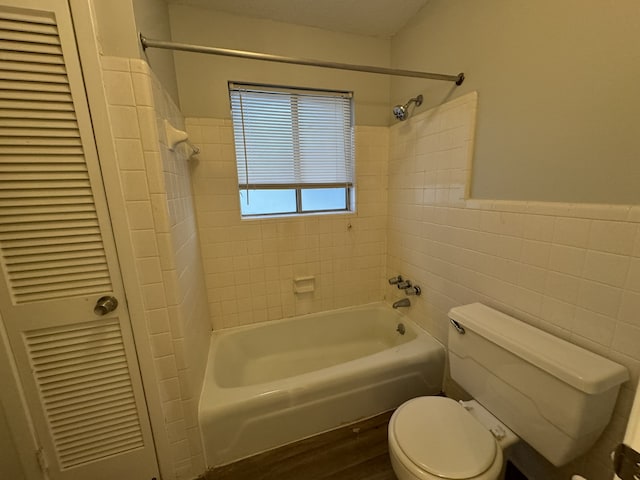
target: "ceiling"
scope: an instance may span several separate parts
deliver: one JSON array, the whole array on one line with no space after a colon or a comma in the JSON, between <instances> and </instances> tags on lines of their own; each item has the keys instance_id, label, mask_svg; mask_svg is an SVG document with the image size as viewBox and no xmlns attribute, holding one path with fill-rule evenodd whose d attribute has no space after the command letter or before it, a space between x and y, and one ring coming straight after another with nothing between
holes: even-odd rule
<instances>
[{"instance_id":1,"label":"ceiling","mask_svg":"<svg viewBox=\"0 0 640 480\"><path fill-rule=\"evenodd\" d=\"M268 19L281 22L316 27L328 30L386 38L391 38L430 0L166 0L171 4L191 5L246 16Z\"/></svg>"}]
</instances>

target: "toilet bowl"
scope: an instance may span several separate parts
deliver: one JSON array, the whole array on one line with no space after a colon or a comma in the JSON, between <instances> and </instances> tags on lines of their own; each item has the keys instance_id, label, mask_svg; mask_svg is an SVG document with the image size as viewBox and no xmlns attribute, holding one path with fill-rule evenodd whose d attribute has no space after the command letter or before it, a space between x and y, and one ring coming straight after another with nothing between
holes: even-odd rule
<instances>
[{"instance_id":1,"label":"toilet bowl","mask_svg":"<svg viewBox=\"0 0 640 480\"><path fill-rule=\"evenodd\" d=\"M457 402L449 398L433 396L415 398L401 405L394 413L389 423L388 436L390 457L393 468L398 480L498 480L503 469L504 459L503 450L517 441L518 437L476 402Z\"/></svg>"}]
</instances>

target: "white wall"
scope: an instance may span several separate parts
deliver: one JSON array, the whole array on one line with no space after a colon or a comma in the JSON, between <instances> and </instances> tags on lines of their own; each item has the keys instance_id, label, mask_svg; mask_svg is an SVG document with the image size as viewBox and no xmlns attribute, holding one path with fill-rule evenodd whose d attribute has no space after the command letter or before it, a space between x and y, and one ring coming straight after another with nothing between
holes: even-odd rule
<instances>
[{"instance_id":1,"label":"white wall","mask_svg":"<svg viewBox=\"0 0 640 480\"><path fill-rule=\"evenodd\" d=\"M382 300L381 281L384 271L386 248L386 185L388 141L388 129L384 127L356 127L355 139L356 157L356 213L281 217L241 220L237 176L231 120L203 118L187 118L187 128L193 141L203 150L193 161L193 183L209 303L214 328L219 329ZM295 294L293 290L294 278L315 276L315 292Z\"/></svg>"},{"instance_id":2,"label":"white wall","mask_svg":"<svg viewBox=\"0 0 640 480\"><path fill-rule=\"evenodd\" d=\"M168 8L165 0L92 0L94 15L99 43L102 55L125 58L143 58L148 62L154 73L171 96L174 102L178 103L178 95L175 68L172 52L168 50L150 49L143 51L138 36L139 32L152 39L171 40L169 23Z\"/></svg>"},{"instance_id":3,"label":"white wall","mask_svg":"<svg viewBox=\"0 0 640 480\"><path fill-rule=\"evenodd\" d=\"M479 92L478 129L472 188L473 198L632 204L640 204L640 140L637 117L640 106L636 80L640 75L640 51L637 47L640 27L640 11L636 0L609 2L583 2L579 0L523 2L504 0L481 2L473 0L431 0L412 22L392 39L392 66L447 73L467 72L467 81L457 90L448 83L397 78L392 79L392 101L396 103L423 92L427 107L441 103L449 94L453 97L475 90Z\"/></svg>"},{"instance_id":4,"label":"white wall","mask_svg":"<svg viewBox=\"0 0 640 480\"><path fill-rule=\"evenodd\" d=\"M101 51L100 53L107 56L113 56L137 58L139 54L138 42L136 38L136 26L132 0L114 0L110 1L98 0L91 0L92 4L97 33L98 40Z\"/></svg>"},{"instance_id":5,"label":"white wall","mask_svg":"<svg viewBox=\"0 0 640 480\"><path fill-rule=\"evenodd\" d=\"M640 373L640 319L640 208L605 205L590 206L555 203L465 200L462 185L472 150L475 115L475 97L468 94L438 108L427 111L391 128L390 142L387 276L401 274L423 288L423 295L413 298L407 315L445 344L450 330L447 313L454 306L479 301L508 313L526 322L624 365L629 369L631 380L624 384L611 422L594 447L584 456L562 469L555 469L542 460L530 467L546 473L528 478L568 479L571 473L581 473L591 480L611 480L612 474L609 453L622 439ZM394 288L386 287L391 301L403 295Z\"/></svg>"},{"instance_id":6,"label":"white wall","mask_svg":"<svg viewBox=\"0 0 640 480\"><path fill-rule=\"evenodd\" d=\"M227 81L237 81L292 86L354 91L355 117L357 125L387 125L389 117L389 80L388 76L291 65L181 52L176 52L175 57L181 110L186 117L230 118ZM316 59L328 61L388 66L390 61L389 52L389 41L358 35L352 35L240 16L210 10L179 5L169 5L172 36L174 41L232 49Z\"/></svg>"},{"instance_id":7,"label":"white wall","mask_svg":"<svg viewBox=\"0 0 640 480\"><path fill-rule=\"evenodd\" d=\"M172 39L170 30L168 8L165 0L132 0L137 32L141 33L148 38L168 41ZM145 59L165 89L177 105L179 101L173 51L167 50L150 48L144 51L138 41L140 57Z\"/></svg>"},{"instance_id":8,"label":"white wall","mask_svg":"<svg viewBox=\"0 0 640 480\"><path fill-rule=\"evenodd\" d=\"M143 318L133 318L133 322L145 320L148 337L143 340L149 343L157 383L150 388L156 388L161 403L163 432L155 432L156 440L168 445L168 450L158 451L163 477L178 480L189 480L205 471L197 417L197 406L206 365L210 324L197 236L187 160L188 150L181 147L171 152L167 147L164 125L165 118L178 128L184 128L182 115L144 60L103 56L102 62L106 97L109 105L109 113L125 210L114 214L126 215L131 257L121 256L120 261L134 263L140 297L128 300L143 303Z\"/></svg>"},{"instance_id":9,"label":"white wall","mask_svg":"<svg viewBox=\"0 0 640 480\"><path fill-rule=\"evenodd\" d=\"M228 120L227 79L356 90L357 124L387 125L390 105L424 92L427 107L478 88L480 94L473 190L478 197L639 203L634 189L635 167L626 161L639 144L631 134L630 108L638 110L624 74L613 88L603 75L605 59L635 58L626 41L636 18L630 10L614 23L612 14L625 11L545 2L535 7L504 1L491 3L432 0L416 20L392 41L393 66L451 73L466 70L470 80L453 93L451 85L417 80L394 80L390 101L388 78L181 53L176 55L180 99L193 137L204 148L194 182L209 297L216 329L296 313L297 301L282 301L297 265L315 264L322 276L321 249L352 248L349 235L366 237L371 227L380 235L379 219L356 219L354 231L346 232L345 218L276 220L257 223L240 222ZM448 138L452 120L438 116L430 127L427 114L420 118L427 131L416 131L414 119L391 128L387 277L402 273L424 287L424 295L415 300L410 315L443 342L446 338L446 311L453 305L479 299L628 366L633 378L623 389L612 424L590 454L570 467L596 480L610 477L607 454L622 433L640 370L637 348L640 332L636 313L640 307L640 245L638 208L516 202L464 202L461 196L469 158L441 154L457 148L460 137ZM112 103L121 114L114 123L125 191L135 216L132 237L138 257L146 301L150 301L147 318L156 342L153 349L172 348L170 353L157 356L163 399L169 419L175 463L185 476L200 459L193 422L193 402L183 400L180 393L196 391L178 370L179 328L167 311L166 275L160 283L155 275L163 272L156 228L157 208L152 197L138 198L139 193L167 194L154 188L175 172L164 167L160 147L144 145L136 104L120 103ZM347 62L387 65L390 61L388 42L177 6L169 8L173 40ZM385 165L360 182L359 190L375 203L376 192L384 192ZM376 132L363 138L358 158L389 153ZM301 309L324 309L342 305L350 283L345 282L331 290L344 298L299 304ZM330 280L343 280L347 264L342 253L332 259ZM559 81L556 71L565 71L568 64L580 82ZM251 304L244 302L247 293L260 293ZM371 217L386 216L386 202L377 214L370 210ZM374 285L372 295L393 294ZM587 31L596 32L592 38L604 42L592 45ZM519 82L506 75L514 70ZM622 62L623 69L639 62ZM269 290L277 283L277 297ZM368 299L366 291L354 298Z\"/></svg>"}]
</instances>

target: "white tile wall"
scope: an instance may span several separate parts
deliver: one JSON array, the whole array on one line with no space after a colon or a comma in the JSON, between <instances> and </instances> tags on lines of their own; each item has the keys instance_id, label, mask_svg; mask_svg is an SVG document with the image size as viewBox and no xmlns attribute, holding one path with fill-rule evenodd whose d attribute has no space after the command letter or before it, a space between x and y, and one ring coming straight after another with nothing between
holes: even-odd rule
<instances>
[{"instance_id":1,"label":"white tile wall","mask_svg":"<svg viewBox=\"0 0 640 480\"><path fill-rule=\"evenodd\" d=\"M474 301L483 302L627 366L633 378L622 389L613 420L594 448L567 468L558 470L543 464L549 478L566 478L568 472L583 472L592 480L611 478L608 453L622 435L640 373L640 233L640 207L468 200L477 97L474 93L390 127L358 127L356 131L357 213L241 221L231 125L227 119L188 118L185 125L193 142L200 146L202 154L186 162L187 151L168 152L160 120L167 118L180 128L182 119L144 63L107 57L103 63L133 245L147 309L147 322L156 365L177 478L188 478L204 470L197 427L197 395L203 362L198 363L198 352L206 351L201 318L206 317L205 293L214 329L218 329L378 300L401 298L401 292L387 285L385 279L400 273L423 287L423 296L413 298L409 316L445 344L448 332L446 312L453 306ZM314 275L316 290L310 294L293 294L293 278ZM199 287L200 268L205 272L206 292ZM191 205L191 187L195 198L196 214Z\"/></svg>"},{"instance_id":2,"label":"white tile wall","mask_svg":"<svg viewBox=\"0 0 640 480\"><path fill-rule=\"evenodd\" d=\"M460 181L469 177L477 95L470 94L391 127L390 142L387 276L402 274L423 287L423 296L413 299L409 315L445 344L448 332L447 312L452 306L475 301L484 302L536 326L625 365L631 372L632 380L624 385L611 423L595 446L584 456L563 469L554 469L542 462L540 466L547 478L568 479L570 473L582 473L592 480L611 480L609 452L622 438L640 372L640 249L637 206L581 205L465 200L462 194L468 189ZM402 297L397 290L387 286L384 291L394 300Z\"/></svg>"},{"instance_id":3,"label":"white tile wall","mask_svg":"<svg viewBox=\"0 0 640 480\"><path fill-rule=\"evenodd\" d=\"M199 118L187 118L186 123L190 137L202 150L193 163L193 183L209 303L214 328L218 329L380 300L386 250L386 197L388 138L388 129L383 127L356 127L356 185L357 211L349 214L334 214L241 220L233 136L230 120ZM296 277L315 276L315 292L294 294L293 282Z\"/></svg>"},{"instance_id":4,"label":"white tile wall","mask_svg":"<svg viewBox=\"0 0 640 480\"><path fill-rule=\"evenodd\" d=\"M150 346L154 357L159 391L163 404L164 421L174 467L168 478L190 479L205 471L199 436L197 420L197 404L206 362L210 325L191 190L187 151L183 146L172 152L167 148L163 123L166 118L177 128L184 128L183 120L178 110L144 61L111 57L104 57L103 72L118 160L122 188L126 202L126 209L137 272L146 311Z\"/></svg>"}]
</instances>

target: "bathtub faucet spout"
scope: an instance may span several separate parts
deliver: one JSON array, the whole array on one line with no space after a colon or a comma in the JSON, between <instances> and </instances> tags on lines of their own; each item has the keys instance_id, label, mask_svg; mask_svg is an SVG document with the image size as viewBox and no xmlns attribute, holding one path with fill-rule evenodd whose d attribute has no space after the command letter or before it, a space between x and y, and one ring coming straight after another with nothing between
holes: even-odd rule
<instances>
[{"instance_id":1,"label":"bathtub faucet spout","mask_svg":"<svg viewBox=\"0 0 640 480\"><path fill-rule=\"evenodd\" d=\"M410 300L408 298L404 298L402 299L397 301L393 303L392 307L395 309L399 308L400 307L408 307L412 304L410 304Z\"/></svg>"}]
</instances>

